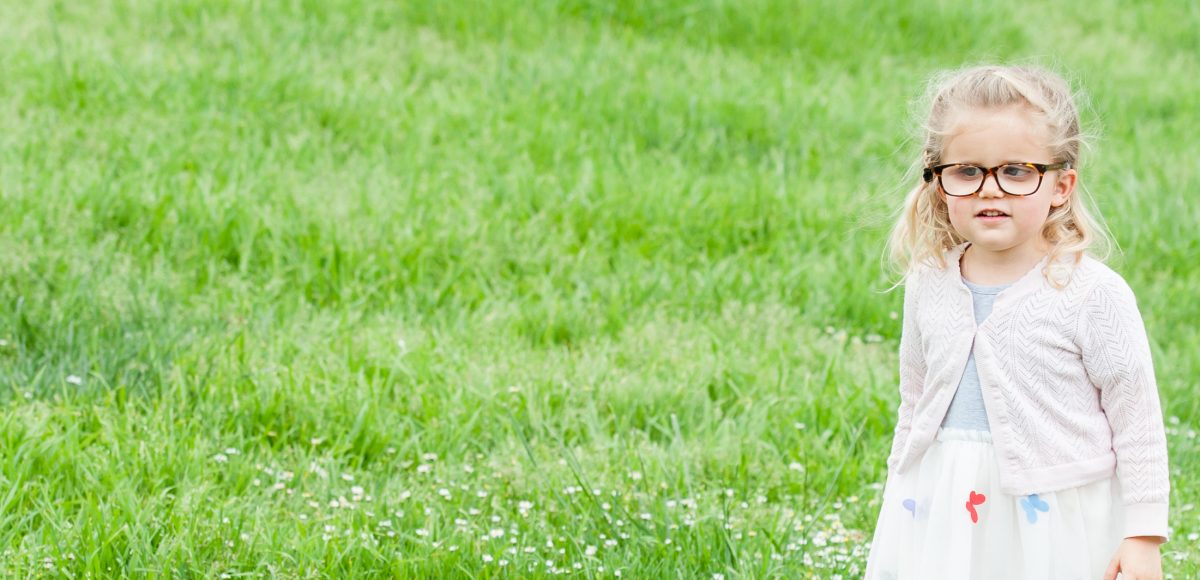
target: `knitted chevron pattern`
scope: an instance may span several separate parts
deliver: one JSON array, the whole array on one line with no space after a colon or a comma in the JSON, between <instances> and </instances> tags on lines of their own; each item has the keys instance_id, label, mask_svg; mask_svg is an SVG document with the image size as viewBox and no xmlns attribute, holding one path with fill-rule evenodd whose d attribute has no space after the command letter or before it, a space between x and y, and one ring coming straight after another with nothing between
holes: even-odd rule
<instances>
[{"instance_id":1,"label":"knitted chevron pattern","mask_svg":"<svg viewBox=\"0 0 1200 580\"><path fill-rule=\"evenodd\" d=\"M888 470L903 470L914 464L933 440L956 389L974 343L978 373L1000 466L1002 489L1007 493L1025 495L1079 486L1111 475L1115 467L1129 514L1129 534L1167 536L1166 514L1169 492L1166 439L1149 344L1133 292L1119 274L1088 256L1075 265L1066 288L1056 289L1042 275L1048 258L998 295L991 315L976 328L969 291L962 282L958 263L966 244L948 250L946 269L925 268L911 275L906 286L900 356L901 405Z\"/></svg>"}]
</instances>

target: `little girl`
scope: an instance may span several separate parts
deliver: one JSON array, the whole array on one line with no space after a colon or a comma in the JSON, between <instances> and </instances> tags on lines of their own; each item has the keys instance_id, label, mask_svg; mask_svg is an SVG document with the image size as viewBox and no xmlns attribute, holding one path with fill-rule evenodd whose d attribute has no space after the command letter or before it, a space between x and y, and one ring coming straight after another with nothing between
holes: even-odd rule
<instances>
[{"instance_id":1,"label":"little girl","mask_svg":"<svg viewBox=\"0 0 1200 580\"><path fill-rule=\"evenodd\" d=\"M1038 68L984 66L948 74L932 83L918 185L909 193L889 244L892 256L906 276L900 356L900 403L883 500L865 574L868 579L1039 579L1162 578L1159 545L1167 540L1169 487L1166 440L1148 340L1134 296L1124 279L1089 253L1108 241L1081 197L1078 168L1082 139L1079 116L1068 85L1058 76Z\"/></svg>"}]
</instances>

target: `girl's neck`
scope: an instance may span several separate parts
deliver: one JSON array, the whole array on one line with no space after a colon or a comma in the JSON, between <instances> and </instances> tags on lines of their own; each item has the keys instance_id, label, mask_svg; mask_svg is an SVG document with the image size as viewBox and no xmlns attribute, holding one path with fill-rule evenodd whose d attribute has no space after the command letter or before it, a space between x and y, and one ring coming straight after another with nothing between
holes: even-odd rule
<instances>
[{"instance_id":1,"label":"girl's neck","mask_svg":"<svg viewBox=\"0 0 1200 580\"><path fill-rule=\"evenodd\" d=\"M972 244L966 248L960 259L960 271L962 276L972 283L988 286L1010 284L1021 278L1042 260L1049 251L1044 248L1026 248L1018 252L991 252L977 248Z\"/></svg>"}]
</instances>

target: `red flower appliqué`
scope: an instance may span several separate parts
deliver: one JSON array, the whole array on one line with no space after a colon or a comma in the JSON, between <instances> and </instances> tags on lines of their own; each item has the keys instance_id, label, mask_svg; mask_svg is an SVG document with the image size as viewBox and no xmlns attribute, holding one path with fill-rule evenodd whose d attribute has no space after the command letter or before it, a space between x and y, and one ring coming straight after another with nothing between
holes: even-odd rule
<instances>
[{"instance_id":1,"label":"red flower appliqu\u00e9","mask_svg":"<svg viewBox=\"0 0 1200 580\"><path fill-rule=\"evenodd\" d=\"M975 506L983 504L986 500L986 496L982 494L979 494L974 491L971 491L969 498L965 505L966 508L969 513L973 523L978 523L978 513Z\"/></svg>"}]
</instances>

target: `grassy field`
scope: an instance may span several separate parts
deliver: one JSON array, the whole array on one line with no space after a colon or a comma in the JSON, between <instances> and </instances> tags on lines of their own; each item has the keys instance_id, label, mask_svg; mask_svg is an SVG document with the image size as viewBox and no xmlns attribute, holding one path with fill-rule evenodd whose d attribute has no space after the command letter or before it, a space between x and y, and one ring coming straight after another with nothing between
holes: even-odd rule
<instances>
[{"instance_id":1,"label":"grassy field","mask_svg":"<svg viewBox=\"0 0 1200 580\"><path fill-rule=\"evenodd\" d=\"M1170 433L1173 540L1162 549L1168 578L1200 576L1200 491L1185 474L1200 470L1199 426L1200 210L1200 7L1194 2L1023 3L1019 10L986 2L649 1L403 2L229 0L157 2L27 0L0 7L0 576L340 577L858 577L875 520L898 398L896 357L901 297L880 264L883 240L915 150L909 104L933 70L984 60L1034 60L1066 70L1091 96L1086 121L1103 132L1081 172L1124 252L1110 263L1134 286L1150 333Z\"/></svg>"}]
</instances>

